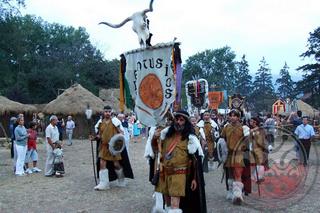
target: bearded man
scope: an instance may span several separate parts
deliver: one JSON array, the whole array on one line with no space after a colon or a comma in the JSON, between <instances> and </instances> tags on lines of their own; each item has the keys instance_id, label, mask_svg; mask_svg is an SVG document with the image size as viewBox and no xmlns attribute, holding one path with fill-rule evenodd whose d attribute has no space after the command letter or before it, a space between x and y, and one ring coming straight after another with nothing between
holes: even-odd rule
<instances>
[{"instance_id":1,"label":"bearded man","mask_svg":"<svg viewBox=\"0 0 320 213\"><path fill-rule=\"evenodd\" d=\"M185 111L178 111L174 113L174 122L169 126L161 131L160 136L159 152L161 156L160 159L160 176L159 181L156 186L155 191L162 193L165 198L165 204L167 212L172 213L187 213L195 212L206 213L206 202L205 195L203 174L201 162L201 157L203 157L203 152L199 141L194 134L194 130L189 118L189 114Z\"/></svg>"}]
</instances>

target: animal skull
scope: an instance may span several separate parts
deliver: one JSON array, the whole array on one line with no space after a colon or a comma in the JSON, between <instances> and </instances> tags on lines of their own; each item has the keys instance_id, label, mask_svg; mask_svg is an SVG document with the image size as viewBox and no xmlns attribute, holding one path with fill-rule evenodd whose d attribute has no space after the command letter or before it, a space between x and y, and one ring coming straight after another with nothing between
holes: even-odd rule
<instances>
[{"instance_id":1,"label":"animal skull","mask_svg":"<svg viewBox=\"0 0 320 213\"><path fill-rule=\"evenodd\" d=\"M143 48L147 47L148 43L148 41L146 40L150 39L151 34L152 35L149 30L149 22L146 15L147 12L152 12L153 10L152 5L154 0L151 0L149 6L149 8L139 12L134 13L134 14L127 18L119 24L116 25L108 23L109 22L101 22L98 24L104 24L113 28L119 28L121 27L129 21L133 20L132 21L133 23L132 27L133 31L137 34L139 43L142 48Z\"/></svg>"}]
</instances>

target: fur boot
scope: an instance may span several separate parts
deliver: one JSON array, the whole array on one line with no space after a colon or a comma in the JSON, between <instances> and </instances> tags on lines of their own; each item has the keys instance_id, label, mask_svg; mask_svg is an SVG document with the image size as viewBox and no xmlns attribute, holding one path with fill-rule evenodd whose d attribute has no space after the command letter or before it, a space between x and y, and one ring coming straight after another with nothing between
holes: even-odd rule
<instances>
[{"instance_id":1,"label":"fur boot","mask_svg":"<svg viewBox=\"0 0 320 213\"><path fill-rule=\"evenodd\" d=\"M126 183L122 167L121 169L117 170L114 171L116 172L118 179L118 186L121 187L126 187Z\"/></svg>"},{"instance_id":2,"label":"fur boot","mask_svg":"<svg viewBox=\"0 0 320 213\"><path fill-rule=\"evenodd\" d=\"M243 201L242 191L244 186L242 182L235 181L234 183L233 181L233 204L237 205L241 205L241 204L244 200Z\"/></svg>"},{"instance_id":3,"label":"fur boot","mask_svg":"<svg viewBox=\"0 0 320 213\"><path fill-rule=\"evenodd\" d=\"M229 200L233 200L233 184L234 180L232 179L228 179L227 183L228 185L229 191L228 189L226 199Z\"/></svg>"},{"instance_id":4,"label":"fur boot","mask_svg":"<svg viewBox=\"0 0 320 213\"><path fill-rule=\"evenodd\" d=\"M156 192L154 192L153 197L154 201L155 199L155 204L152 210L152 213L165 213L165 210L163 208L163 197L162 193Z\"/></svg>"},{"instance_id":5,"label":"fur boot","mask_svg":"<svg viewBox=\"0 0 320 213\"><path fill-rule=\"evenodd\" d=\"M106 169L104 169L99 171L99 184L93 188L96 190L106 190L110 188L109 183L108 170Z\"/></svg>"}]
</instances>

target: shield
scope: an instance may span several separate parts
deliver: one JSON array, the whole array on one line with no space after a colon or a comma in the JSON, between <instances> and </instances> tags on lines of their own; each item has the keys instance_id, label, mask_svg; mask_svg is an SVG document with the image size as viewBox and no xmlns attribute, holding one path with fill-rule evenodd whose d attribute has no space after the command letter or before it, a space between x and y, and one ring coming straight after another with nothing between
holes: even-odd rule
<instances>
[{"instance_id":1,"label":"shield","mask_svg":"<svg viewBox=\"0 0 320 213\"><path fill-rule=\"evenodd\" d=\"M124 135L120 134L118 134L114 135L110 140L109 145L109 150L112 155L114 155L114 156L119 154L124 150L125 146L125 140Z\"/></svg>"}]
</instances>

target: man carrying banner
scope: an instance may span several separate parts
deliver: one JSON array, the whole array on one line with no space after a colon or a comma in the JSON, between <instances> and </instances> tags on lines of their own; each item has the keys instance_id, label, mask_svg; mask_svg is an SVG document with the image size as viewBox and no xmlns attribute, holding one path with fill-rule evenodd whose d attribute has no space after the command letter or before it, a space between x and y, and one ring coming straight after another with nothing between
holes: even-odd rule
<instances>
[{"instance_id":1,"label":"man carrying banner","mask_svg":"<svg viewBox=\"0 0 320 213\"><path fill-rule=\"evenodd\" d=\"M98 149L99 164L100 168L99 175L99 184L93 188L96 190L104 190L109 189L109 181L114 181L112 180L118 179L118 186L125 187L126 185L124 178L133 178L133 174L127 152L125 146L125 140L123 136L121 137L123 131L121 129L121 123L116 117L112 117L112 108L109 106L105 106L104 111L103 118L95 125L98 126L98 133L95 140L100 141ZM121 146L120 151L116 153L115 151L111 152L112 149L118 149L112 146L117 146L118 142ZM89 136L92 142L94 140L93 136ZM111 145L111 141L115 141L115 145Z\"/></svg>"},{"instance_id":2,"label":"man carrying banner","mask_svg":"<svg viewBox=\"0 0 320 213\"><path fill-rule=\"evenodd\" d=\"M215 145L215 141L218 137L219 139L219 128L215 121L210 118L210 112L207 110L206 110L203 115L203 120L200 120L197 125L200 129L199 132L205 143L208 149L208 153L209 167L208 165L209 170L214 170L214 157Z\"/></svg>"},{"instance_id":3,"label":"man carrying banner","mask_svg":"<svg viewBox=\"0 0 320 213\"><path fill-rule=\"evenodd\" d=\"M161 155L160 160L160 176L159 181L156 186L156 191L162 193L165 197L165 203L169 213L206 212L206 204L203 175L201 161L201 157L203 157L202 149L198 139L193 135L194 131L192 125L189 120L189 114L185 111L178 111L174 113L174 122L168 127L161 131L160 138L160 151Z\"/></svg>"}]
</instances>

